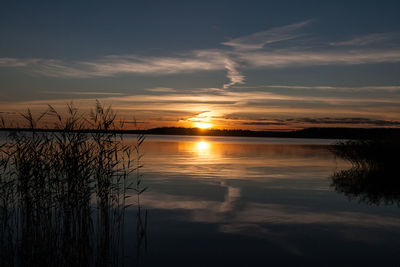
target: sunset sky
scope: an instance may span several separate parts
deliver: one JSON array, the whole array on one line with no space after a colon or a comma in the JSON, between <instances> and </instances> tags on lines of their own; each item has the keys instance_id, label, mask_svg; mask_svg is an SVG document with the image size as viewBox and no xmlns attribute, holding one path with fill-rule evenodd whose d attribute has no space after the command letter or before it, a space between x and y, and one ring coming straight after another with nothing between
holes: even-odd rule
<instances>
[{"instance_id":1,"label":"sunset sky","mask_svg":"<svg viewBox=\"0 0 400 267\"><path fill-rule=\"evenodd\" d=\"M128 121L135 116L141 129L165 126L229 128L260 130L281 130L320 126L373 127L400 127L400 1L161 1L2 1L0 13L0 115L11 121L18 121L18 113L30 108L35 112L44 111L48 103L61 110L72 100L75 105L85 111L94 104L95 98L111 106Z\"/></svg>"}]
</instances>

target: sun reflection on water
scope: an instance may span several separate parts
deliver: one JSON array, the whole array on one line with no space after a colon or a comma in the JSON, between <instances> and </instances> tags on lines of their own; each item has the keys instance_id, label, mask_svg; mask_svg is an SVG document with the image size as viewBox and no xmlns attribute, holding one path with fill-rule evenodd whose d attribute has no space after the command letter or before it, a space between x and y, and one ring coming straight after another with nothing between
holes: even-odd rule
<instances>
[{"instance_id":1,"label":"sun reflection on water","mask_svg":"<svg viewBox=\"0 0 400 267\"><path fill-rule=\"evenodd\" d=\"M192 179L198 179L211 178L215 181L219 179L227 180L238 179L244 179L248 180L261 178L268 179L276 178L283 179L290 179L294 176L308 179L321 177L321 173L326 176L330 174L330 170L326 173L326 166L330 166L333 156L325 147L300 145L226 142L227 138L222 138L214 140L206 136L198 136L181 140L175 141L169 141L149 140L146 145L145 169L154 172L181 175L186 175ZM339 166L347 166L344 162L338 161ZM313 172L309 171L311 168Z\"/></svg>"},{"instance_id":2,"label":"sun reflection on water","mask_svg":"<svg viewBox=\"0 0 400 267\"><path fill-rule=\"evenodd\" d=\"M202 140L191 144L193 145L192 146L192 150L195 154L193 155L196 155L194 159L199 163L200 163L199 160L202 161L206 159L208 159L216 157L218 155L215 155L215 151L213 151L213 147L211 143L207 141Z\"/></svg>"},{"instance_id":3,"label":"sun reflection on water","mask_svg":"<svg viewBox=\"0 0 400 267\"><path fill-rule=\"evenodd\" d=\"M204 141L199 141L201 142L197 142L196 145L198 150L200 151L204 151L209 149L210 145L208 142Z\"/></svg>"}]
</instances>

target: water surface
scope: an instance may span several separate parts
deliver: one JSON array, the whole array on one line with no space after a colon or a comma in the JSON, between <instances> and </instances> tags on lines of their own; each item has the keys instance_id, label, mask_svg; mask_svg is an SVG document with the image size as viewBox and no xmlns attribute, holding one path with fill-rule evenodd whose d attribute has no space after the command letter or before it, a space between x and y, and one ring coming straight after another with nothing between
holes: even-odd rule
<instances>
[{"instance_id":1,"label":"water surface","mask_svg":"<svg viewBox=\"0 0 400 267\"><path fill-rule=\"evenodd\" d=\"M314 266L339 265L363 266L370 265L391 266L399 264L400 226L399 208L395 205L369 205L336 192L331 186L331 175L336 171L349 168L349 164L335 157L327 148L334 140L224 137L148 136L144 148L144 183L151 188L141 196L143 207L149 210L147 252L142 253L141 263L145 266L239 266L292 265ZM133 211L127 220L133 223L135 215Z\"/></svg>"}]
</instances>

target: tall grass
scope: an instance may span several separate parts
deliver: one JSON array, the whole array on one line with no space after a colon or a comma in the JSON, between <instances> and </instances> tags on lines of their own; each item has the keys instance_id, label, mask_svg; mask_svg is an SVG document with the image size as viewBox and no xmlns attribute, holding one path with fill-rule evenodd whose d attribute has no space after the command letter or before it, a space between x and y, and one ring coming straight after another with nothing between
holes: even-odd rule
<instances>
[{"instance_id":1,"label":"tall grass","mask_svg":"<svg viewBox=\"0 0 400 267\"><path fill-rule=\"evenodd\" d=\"M141 163L141 149L144 139L144 135L139 135L136 143L133 147L124 144L122 135L112 131L123 128L123 122L116 121L116 113L110 108L96 102L95 108L91 111L89 116L85 116L72 105L68 105L66 115L61 115L52 107L36 118L29 110L23 114L30 131L26 132L17 131L11 132L0 146L0 261L0 266L121 266L124 261L124 248L125 210L128 206L126 201L131 195L129 191L136 191L138 214L138 230L145 237L145 228L140 211L140 195L147 189L141 186L142 178L140 173ZM37 132L37 126L41 120L50 116L55 122L54 127L58 132Z\"/></svg>"},{"instance_id":2,"label":"tall grass","mask_svg":"<svg viewBox=\"0 0 400 267\"><path fill-rule=\"evenodd\" d=\"M332 185L336 191L344 194L351 199L357 199L363 202L376 205L385 204L396 204L400 207L400 184L398 164L399 159L400 143L399 139L393 136L387 137L383 137L366 140L351 140L335 144L331 149L334 154L352 163L352 167L347 170L343 170L336 172L332 175Z\"/></svg>"},{"instance_id":3,"label":"tall grass","mask_svg":"<svg viewBox=\"0 0 400 267\"><path fill-rule=\"evenodd\" d=\"M354 167L368 169L389 169L397 166L400 147L400 140L395 137L384 137L360 140L350 140L336 143L331 149L334 154L352 163Z\"/></svg>"}]
</instances>

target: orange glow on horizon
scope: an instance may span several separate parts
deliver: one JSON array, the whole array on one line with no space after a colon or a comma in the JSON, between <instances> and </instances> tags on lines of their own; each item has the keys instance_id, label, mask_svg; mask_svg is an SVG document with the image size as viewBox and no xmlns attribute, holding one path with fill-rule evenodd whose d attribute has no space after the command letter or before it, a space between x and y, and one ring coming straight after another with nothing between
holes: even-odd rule
<instances>
[{"instance_id":1,"label":"orange glow on horizon","mask_svg":"<svg viewBox=\"0 0 400 267\"><path fill-rule=\"evenodd\" d=\"M204 122L196 122L195 121L194 126L201 129L207 129L212 127L212 124Z\"/></svg>"}]
</instances>

